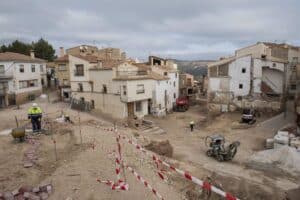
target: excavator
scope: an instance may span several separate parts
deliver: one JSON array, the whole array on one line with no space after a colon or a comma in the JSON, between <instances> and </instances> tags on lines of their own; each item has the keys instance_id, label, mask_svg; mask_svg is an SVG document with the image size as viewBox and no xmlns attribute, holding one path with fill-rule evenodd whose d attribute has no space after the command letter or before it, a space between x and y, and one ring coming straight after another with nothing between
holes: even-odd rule
<instances>
[{"instance_id":1,"label":"excavator","mask_svg":"<svg viewBox=\"0 0 300 200\"><path fill-rule=\"evenodd\" d=\"M235 141L227 146L225 146L225 139L222 135L218 134L213 134L215 135L207 136L205 140L205 145L209 147L209 148L206 153L208 157L212 157L216 158L219 162L225 161L229 161L233 159L237 152L237 149L239 145L240 147L240 143L239 141Z\"/></svg>"}]
</instances>

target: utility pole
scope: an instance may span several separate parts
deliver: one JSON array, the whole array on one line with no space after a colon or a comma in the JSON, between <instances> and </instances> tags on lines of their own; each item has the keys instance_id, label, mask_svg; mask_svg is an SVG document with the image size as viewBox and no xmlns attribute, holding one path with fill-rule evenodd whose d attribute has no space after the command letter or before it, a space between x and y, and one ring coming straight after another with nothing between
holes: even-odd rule
<instances>
[{"instance_id":1,"label":"utility pole","mask_svg":"<svg viewBox=\"0 0 300 200\"><path fill-rule=\"evenodd\" d=\"M284 115L284 119L286 119L287 115L287 101L288 89L287 84L288 86L287 82L288 78L287 80L287 69L288 65L286 62L284 65L284 75L283 88L284 92L283 90L283 105Z\"/></svg>"}]
</instances>

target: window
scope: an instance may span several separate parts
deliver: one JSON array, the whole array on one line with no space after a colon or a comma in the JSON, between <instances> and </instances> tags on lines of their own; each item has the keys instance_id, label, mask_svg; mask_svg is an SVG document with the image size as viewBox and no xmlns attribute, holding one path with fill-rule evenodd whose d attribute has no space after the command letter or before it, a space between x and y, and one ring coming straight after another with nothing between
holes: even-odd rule
<instances>
[{"instance_id":1,"label":"window","mask_svg":"<svg viewBox=\"0 0 300 200\"><path fill-rule=\"evenodd\" d=\"M175 73L175 78L177 78L177 73Z\"/></svg>"},{"instance_id":2,"label":"window","mask_svg":"<svg viewBox=\"0 0 300 200\"><path fill-rule=\"evenodd\" d=\"M138 86L137 84L137 89L136 93L138 94L145 93L144 86L143 84L139 84Z\"/></svg>"},{"instance_id":3,"label":"window","mask_svg":"<svg viewBox=\"0 0 300 200\"><path fill-rule=\"evenodd\" d=\"M243 84L239 84L239 89L243 89Z\"/></svg>"},{"instance_id":4,"label":"window","mask_svg":"<svg viewBox=\"0 0 300 200\"><path fill-rule=\"evenodd\" d=\"M5 72L4 65L0 65L0 74L4 74Z\"/></svg>"},{"instance_id":5,"label":"window","mask_svg":"<svg viewBox=\"0 0 300 200\"><path fill-rule=\"evenodd\" d=\"M76 69L75 70L75 76L84 76L84 65L80 64L76 65L75 66Z\"/></svg>"},{"instance_id":6,"label":"window","mask_svg":"<svg viewBox=\"0 0 300 200\"><path fill-rule=\"evenodd\" d=\"M104 83L103 86L103 91L102 89L103 93L105 93L106 95L107 91L107 87Z\"/></svg>"},{"instance_id":7,"label":"window","mask_svg":"<svg viewBox=\"0 0 300 200\"><path fill-rule=\"evenodd\" d=\"M168 72L164 72L164 76L167 76L168 74Z\"/></svg>"},{"instance_id":8,"label":"window","mask_svg":"<svg viewBox=\"0 0 300 200\"><path fill-rule=\"evenodd\" d=\"M79 92L83 92L83 87L82 83L78 83L78 90Z\"/></svg>"},{"instance_id":9,"label":"window","mask_svg":"<svg viewBox=\"0 0 300 200\"><path fill-rule=\"evenodd\" d=\"M26 88L28 87L27 81L19 81L19 89Z\"/></svg>"},{"instance_id":10,"label":"window","mask_svg":"<svg viewBox=\"0 0 300 200\"><path fill-rule=\"evenodd\" d=\"M298 63L298 57L293 57L292 60L293 63Z\"/></svg>"},{"instance_id":11,"label":"window","mask_svg":"<svg viewBox=\"0 0 300 200\"><path fill-rule=\"evenodd\" d=\"M296 84L291 84L290 87L291 90L296 90L297 87Z\"/></svg>"},{"instance_id":12,"label":"window","mask_svg":"<svg viewBox=\"0 0 300 200\"><path fill-rule=\"evenodd\" d=\"M138 112L142 111L142 105L140 101L139 101L135 103L136 107L136 112Z\"/></svg>"},{"instance_id":13,"label":"window","mask_svg":"<svg viewBox=\"0 0 300 200\"><path fill-rule=\"evenodd\" d=\"M176 86L176 82L174 80L173 84L175 88Z\"/></svg>"},{"instance_id":14,"label":"window","mask_svg":"<svg viewBox=\"0 0 300 200\"><path fill-rule=\"evenodd\" d=\"M37 87L38 85L38 80L36 79L33 80L19 81L19 89L33 87Z\"/></svg>"},{"instance_id":15,"label":"window","mask_svg":"<svg viewBox=\"0 0 300 200\"><path fill-rule=\"evenodd\" d=\"M38 80L30 80L29 83L29 87L36 87L38 84Z\"/></svg>"},{"instance_id":16,"label":"window","mask_svg":"<svg viewBox=\"0 0 300 200\"><path fill-rule=\"evenodd\" d=\"M68 85L68 79L63 79L63 84L64 86Z\"/></svg>"},{"instance_id":17,"label":"window","mask_svg":"<svg viewBox=\"0 0 300 200\"><path fill-rule=\"evenodd\" d=\"M273 63L273 67L276 67L276 63Z\"/></svg>"},{"instance_id":18,"label":"window","mask_svg":"<svg viewBox=\"0 0 300 200\"><path fill-rule=\"evenodd\" d=\"M176 99L176 93L173 94L174 99Z\"/></svg>"},{"instance_id":19,"label":"window","mask_svg":"<svg viewBox=\"0 0 300 200\"><path fill-rule=\"evenodd\" d=\"M81 97L80 100L83 104L85 102L85 98L83 97Z\"/></svg>"},{"instance_id":20,"label":"window","mask_svg":"<svg viewBox=\"0 0 300 200\"><path fill-rule=\"evenodd\" d=\"M246 68L242 68L242 73L246 73Z\"/></svg>"},{"instance_id":21,"label":"window","mask_svg":"<svg viewBox=\"0 0 300 200\"><path fill-rule=\"evenodd\" d=\"M58 70L61 71L66 71L67 69L66 70L66 65L64 64L59 64L58 66Z\"/></svg>"},{"instance_id":22,"label":"window","mask_svg":"<svg viewBox=\"0 0 300 200\"><path fill-rule=\"evenodd\" d=\"M35 72L35 65L31 65L31 72Z\"/></svg>"},{"instance_id":23,"label":"window","mask_svg":"<svg viewBox=\"0 0 300 200\"><path fill-rule=\"evenodd\" d=\"M24 73L24 65L19 65L19 71L20 73Z\"/></svg>"},{"instance_id":24,"label":"window","mask_svg":"<svg viewBox=\"0 0 300 200\"><path fill-rule=\"evenodd\" d=\"M44 79L42 77L41 82L42 86L44 86Z\"/></svg>"},{"instance_id":25,"label":"window","mask_svg":"<svg viewBox=\"0 0 300 200\"><path fill-rule=\"evenodd\" d=\"M44 70L43 65L40 65L40 72L44 72Z\"/></svg>"},{"instance_id":26,"label":"window","mask_svg":"<svg viewBox=\"0 0 300 200\"><path fill-rule=\"evenodd\" d=\"M123 95L127 95L127 89L126 85L123 85Z\"/></svg>"},{"instance_id":27,"label":"window","mask_svg":"<svg viewBox=\"0 0 300 200\"><path fill-rule=\"evenodd\" d=\"M161 111L161 104L159 104L159 108Z\"/></svg>"}]
</instances>

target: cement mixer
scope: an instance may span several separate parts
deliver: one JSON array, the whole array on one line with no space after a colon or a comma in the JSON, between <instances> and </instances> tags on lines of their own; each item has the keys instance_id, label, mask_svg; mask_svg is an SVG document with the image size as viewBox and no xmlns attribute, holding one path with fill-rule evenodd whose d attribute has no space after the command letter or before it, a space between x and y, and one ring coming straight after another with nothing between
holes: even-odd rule
<instances>
[{"instance_id":1,"label":"cement mixer","mask_svg":"<svg viewBox=\"0 0 300 200\"><path fill-rule=\"evenodd\" d=\"M213 157L217 159L219 161L228 161L233 159L237 152L237 149L240 144L239 140L232 143L227 146L225 146L225 139L222 135L216 134L214 135L213 135L206 137L205 142L206 146L209 146L209 148L206 153L208 157Z\"/></svg>"},{"instance_id":2,"label":"cement mixer","mask_svg":"<svg viewBox=\"0 0 300 200\"><path fill-rule=\"evenodd\" d=\"M17 141L22 142L25 140L25 128L23 127L18 127L13 129L12 128L11 134L13 138Z\"/></svg>"}]
</instances>

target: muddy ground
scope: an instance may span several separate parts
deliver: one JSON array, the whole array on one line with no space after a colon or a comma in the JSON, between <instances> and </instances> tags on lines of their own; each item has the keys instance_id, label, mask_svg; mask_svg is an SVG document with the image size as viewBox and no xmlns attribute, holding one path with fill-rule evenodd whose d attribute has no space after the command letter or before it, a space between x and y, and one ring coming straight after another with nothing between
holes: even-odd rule
<instances>
[{"instance_id":1,"label":"muddy ground","mask_svg":"<svg viewBox=\"0 0 300 200\"><path fill-rule=\"evenodd\" d=\"M74 199L156 199L152 192L146 189L128 170L121 176L129 183L130 191L112 191L107 185L96 182L97 178L115 180L115 163L111 152L116 149L115 135L111 132L101 130L106 127L112 127L112 121L108 117L104 119L98 114L79 113L70 109L66 103L48 103L40 99L39 103L47 115L43 118L48 118L52 123L44 127L52 131L47 134L31 136L41 144L37 150L38 159L32 168L23 168L24 153L30 148L29 142L19 143L15 142L10 135L0 135L0 192L11 191L24 185L38 185L44 183L53 183L54 192L49 199L66 199L70 197ZM239 113L222 115L207 121L202 121L207 115L204 105L192 107L187 113L173 113L162 119L148 118L168 132L162 135L153 135L133 134L137 131L118 125L119 130L125 135L142 144L146 144L150 140L169 140L174 149L174 158L163 158L177 167L190 172L198 178L211 181L215 185L232 193L242 199L283 199L285 192L299 187L299 180L296 176L284 176L246 167L247 158L254 152L263 149L263 142L265 138L272 136L278 127L282 126L292 120L292 115L285 120L280 118L265 122L269 116L262 116L257 126L247 129L231 129L231 124L240 118ZM207 195L198 195L199 188L176 174L168 172L164 174L167 180L163 181L156 175L157 170L151 158L140 153L134 148L123 141L122 148L124 159L131 166L143 177L166 199L207 199ZM204 144L204 137L216 132L224 134L228 141L240 140L241 144L237 155L232 162L220 163L211 158L206 157L205 152L207 148ZM22 105L20 109L11 108L0 111L0 131L16 127L15 117L16 115L21 126L28 123L26 113L30 103ZM69 115L74 124L53 122L61 115L61 112ZM191 119L197 122L196 130L192 133L188 129L188 123ZM221 199L217 196L212 195L210 199ZM55 146L53 141L56 141L57 159L55 152ZM299 191L295 190L293 195Z\"/></svg>"}]
</instances>

